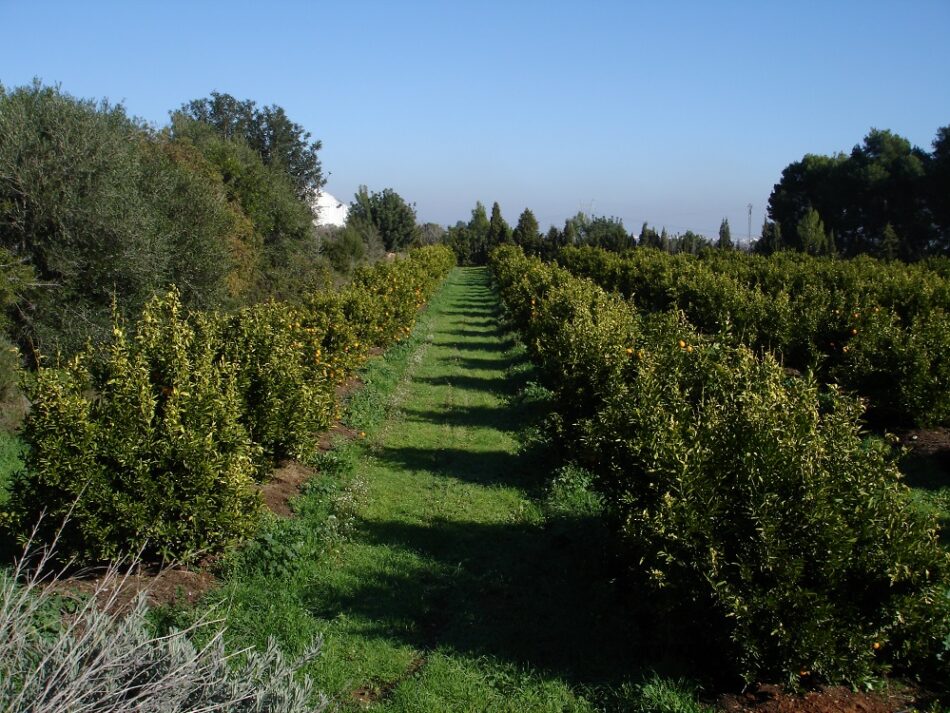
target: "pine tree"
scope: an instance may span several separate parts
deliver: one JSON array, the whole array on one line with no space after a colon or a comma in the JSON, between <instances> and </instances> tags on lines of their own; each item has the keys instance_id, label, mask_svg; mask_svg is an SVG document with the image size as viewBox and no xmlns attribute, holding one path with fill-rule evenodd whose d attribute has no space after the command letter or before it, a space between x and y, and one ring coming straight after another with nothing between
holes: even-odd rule
<instances>
[{"instance_id":1,"label":"pine tree","mask_svg":"<svg viewBox=\"0 0 950 713\"><path fill-rule=\"evenodd\" d=\"M642 226L639 238L639 246L644 247L660 248L660 238L655 229L648 226L647 222L644 222Z\"/></svg>"},{"instance_id":2,"label":"pine tree","mask_svg":"<svg viewBox=\"0 0 950 713\"><path fill-rule=\"evenodd\" d=\"M471 246L470 252L473 264L483 264L487 258L488 250L488 240L490 224L485 207L479 200L472 212L472 216L467 226L467 237Z\"/></svg>"},{"instance_id":3,"label":"pine tree","mask_svg":"<svg viewBox=\"0 0 950 713\"><path fill-rule=\"evenodd\" d=\"M731 237L731 233L727 217L723 218L719 230L719 238L717 244L717 248L725 250L731 250L734 246Z\"/></svg>"},{"instance_id":4,"label":"pine tree","mask_svg":"<svg viewBox=\"0 0 950 713\"><path fill-rule=\"evenodd\" d=\"M512 237L513 241L524 249L528 254L536 254L539 246L539 226L536 218L531 210L526 208L519 217L518 222L513 232Z\"/></svg>"},{"instance_id":5,"label":"pine tree","mask_svg":"<svg viewBox=\"0 0 950 713\"><path fill-rule=\"evenodd\" d=\"M779 223L770 221L765 219L762 226L759 240L754 243L753 250L757 253L767 255L777 252L783 249L783 245L781 233L781 227Z\"/></svg>"},{"instance_id":6,"label":"pine tree","mask_svg":"<svg viewBox=\"0 0 950 713\"><path fill-rule=\"evenodd\" d=\"M900 240L891 223L887 223L882 234L878 253L881 258L887 260L893 260L897 258L900 248Z\"/></svg>"},{"instance_id":7,"label":"pine tree","mask_svg":"<svg viewBox=\"0 0 950 713\"><path fill-rule=\"evenodd\" d=\"M578 244L578 232L576 223L573 218L565 221L564 229L562 232L562 241L564 245L568 245L570 246Z\"/></svg>"},{"instance_id":8,"label":"pine tree","mask_svg":"<svg viewBox=\"0 0 950 713\"><path fill-rule=\"evenodd\" d=\"M499 203L497 201L493 203L487 238L488 249L490 250L497 245L511 241L512 232L510 227L504 219L501 214Z\"/></svg>"},{"instance_id":9,"label":"pine tree","mask_svg":"<svg viewBox=\"0 0 950 713\"><path fill-rule=\"evenodd\" d=\"M472 238L478 241L483 241L487 238L489 230L489 221L485 207L479 200L472 212L472 216L468 224L468 229L472 234Z\"/></svg>"},{"instance_id":10,"label":"pine tree","mask_svg":"<svg viewBox=\"0 0 950 713\"><path fill-rule=\"evenodd\" d=\"M818 212L814 208L810 208L797 224L796 231L800 249L805 252L815 255L829 254L830 250L829 238L822 220Z\"/></svg>"}]
</instances>

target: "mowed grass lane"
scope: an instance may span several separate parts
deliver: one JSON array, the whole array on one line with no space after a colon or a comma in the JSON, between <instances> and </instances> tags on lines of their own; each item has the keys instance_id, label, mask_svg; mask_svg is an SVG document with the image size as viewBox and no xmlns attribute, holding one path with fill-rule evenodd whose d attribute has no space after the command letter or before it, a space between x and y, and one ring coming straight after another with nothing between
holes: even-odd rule
<instances>
[{"instance_id":1,"label":"mowed grass lane","mask_svg":"<svg viewBox=\"0 0 950 713\"><path fill-rule=\"evenodd\" d=\"M580 535L572 541L570 525L551 527L538 502L538 464L521 450L526 406L512 401L519 383L515 375L523 359L499 325L499 305L485 269L457 269L430 308L424 334L392 396L386 416L369 436L354 475L365 484L355 536L328 561L305 595L307 604L326 640L314 673L321 687L346 707L407 711L470 711L594 710L588 695L600 684L623 675L623 635L608 619L614 605L603 581L601 553ZM591 523L575 523L578 533Z\"/></svg>"}]
</instances>

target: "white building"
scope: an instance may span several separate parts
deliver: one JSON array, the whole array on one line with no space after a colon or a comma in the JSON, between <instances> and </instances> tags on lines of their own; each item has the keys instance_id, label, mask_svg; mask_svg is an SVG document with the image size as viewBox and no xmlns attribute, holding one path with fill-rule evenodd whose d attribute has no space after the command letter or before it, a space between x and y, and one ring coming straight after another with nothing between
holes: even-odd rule
<instances>
[{"instance_id":1,"label":"white building","mask_svg":"<svg viewBox=\"0 0 950 713\"><path fill-rule=\"evenodd\" d=\"M314 209L318 216L314 221L315 226L343 226L346 221L349 209L348 205L339 201L331 194L325 191L321 191L317 196L314 205Z\"/></svg>"}]
</instances>

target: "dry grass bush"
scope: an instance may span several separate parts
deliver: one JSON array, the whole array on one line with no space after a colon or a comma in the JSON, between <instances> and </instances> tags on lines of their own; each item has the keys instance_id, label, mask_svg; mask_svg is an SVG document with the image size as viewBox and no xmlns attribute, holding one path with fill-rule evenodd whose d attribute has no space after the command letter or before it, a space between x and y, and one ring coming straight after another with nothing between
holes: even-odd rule
<instances>
[{"instance_id":1,"label":"dry grass bush","mask_svg":"<svg viewBox=\"0 0 950 713\"><path fill-rule=\"evenodd\" d=\"M0 710L4 713L215 713L294 713L325 710L326 699L314 691L312 680L297 673L319 653L321 641L317 639L298 659L287 659L272 641L265 651L246 650L227 654L224 643L224 630L215 628L219 622L204 620L184 630L173 630L165 635L156 635L146 620L146 593L139 593L128 610L116 616L120 601L127 597L127 574L137 563L132 560L110 566L89 597L80 601L64 596L63 571L52 568L55 545L40 549L32 548L32 542L11 570L0 573ZM198 630L207 643L197 646L191 639Z\"/></svg>"}]
</instances>

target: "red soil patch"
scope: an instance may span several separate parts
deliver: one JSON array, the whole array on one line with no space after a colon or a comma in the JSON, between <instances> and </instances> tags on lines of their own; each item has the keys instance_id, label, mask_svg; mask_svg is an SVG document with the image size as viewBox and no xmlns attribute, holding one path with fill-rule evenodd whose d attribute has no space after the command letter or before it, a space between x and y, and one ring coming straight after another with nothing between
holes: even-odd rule
<instances>
[{"instance_id":1,"label":"red soil patch","mask_svg":"<svg viewBox=\"0 0 950 713\"><path fill-rule=\"evenodd\" d=\"M932 456L946 459L950 459L950 428L940 427L932 429L916 429L908 431L900 436L901 445L907 447L914 455L925 456Z\"/></svg>"},{"instance_id":2,"label":"red soil patch","mask_svg":"<svg viewBox=\"0 0 950 713\"><path fill-rule=\"evenodd\" d=\"M338 402L342 402L353 392L363 386L363 380L358 376L353 376L335 387L335 394Z\"/></svg>"},{"instance_id":3,"label":"red soil patch","mask_svg":"<svg viewBox=\"0 0 950 713\"><path fill-rule=\"evenodd\" d=\"M337 423L329 430L320 434L318 438L318 446L321 451L328 451L332 449L335 441L339 439L350 440L358 438L359 434L356 430Z\"/></svg>"},{"instance_id":4,"label":"red soil patch","mask_svg":"<svg viewBox=\"0 0 950 713\"><path fill-rule=\"evenodd\" d=\"M94 572L61 580L54 585L55 589L64 593L71 592L87 595L95 595L100 606L118 615L128 610L136 597L144 591L150 606L181 604L193 605L207 592L218 585L217 579L205 571L194 571L175 566L159 570L143 568L104 584L105 574Z\"/></svg>"},{"instance_id":5,"label":"red soil patch","mask_svg":"<svg viewBox=\"0 0 950 713\"><path fill-rule=\"evenodd\" d=\"M717 702L719 708L729 713L895 713L909 708L913 701L913 696L906 694L865 693L853 691L844 687L833 687L823 688L802 694L787 693L780 686L762 685L756 689L745 694L721 696Z\"/></svg>"},{"instance_id":6,"label":"red soil patch","mask_svg":"<svg viewBox=\"0 0 950 713\"><path fill-rule=\"evenodd\" d=\"M278 466L272 474L270 480L258 488L266 507L275 514L284 517L293 517L293 512L290 506L290 501L299 494L302 487L315 473L315 471L295 461L287 461Z\"/></svg>"}]
</instances>

